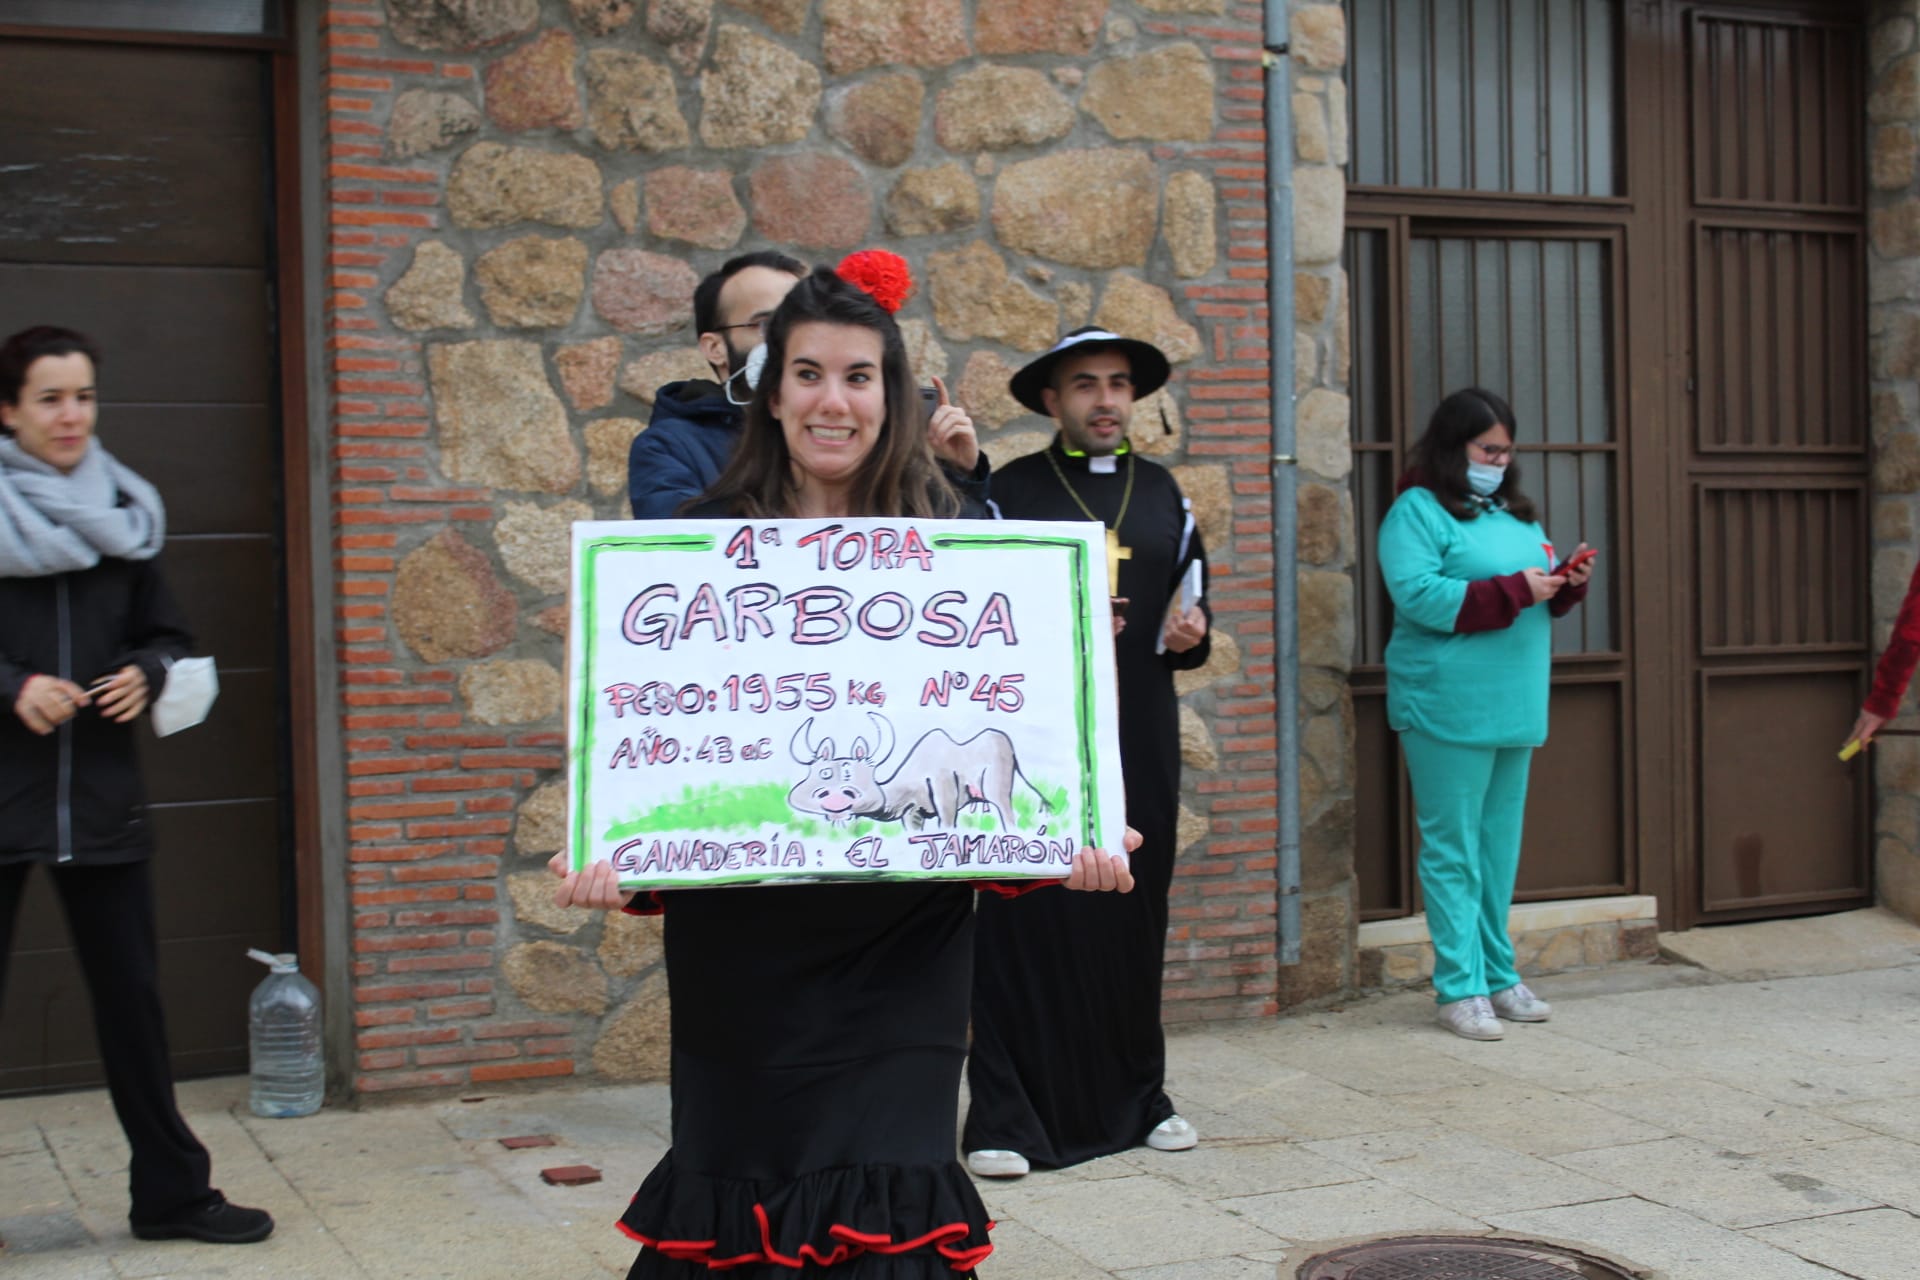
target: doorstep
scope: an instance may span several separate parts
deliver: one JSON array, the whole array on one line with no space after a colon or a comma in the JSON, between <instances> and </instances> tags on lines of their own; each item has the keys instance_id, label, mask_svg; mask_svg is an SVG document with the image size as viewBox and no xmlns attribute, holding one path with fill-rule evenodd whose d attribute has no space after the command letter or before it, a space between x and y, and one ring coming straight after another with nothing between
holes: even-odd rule
<instances>
[{"instance_id":1,"label":"doorstep","mask_svg":"<svg viewBox=\"0 0 1920 1280\"><path fill-rule=\"evenodd\" d=\"M1509 910L1508 931L1515 944L1516 968L1529 977L1634 960L1652 960L1658 953L1657 899L1646 894L1516 904ZM1356 934L1358 986L1366 990L1422 984L1432 976L1433 953L1425 914L1360 924Z\"/></svg>"}]
</instances>

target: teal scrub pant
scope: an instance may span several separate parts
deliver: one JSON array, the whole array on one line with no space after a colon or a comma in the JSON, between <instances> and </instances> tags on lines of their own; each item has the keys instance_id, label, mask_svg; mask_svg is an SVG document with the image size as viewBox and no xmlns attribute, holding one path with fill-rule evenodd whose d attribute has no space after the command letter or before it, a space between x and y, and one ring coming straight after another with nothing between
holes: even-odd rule
<instances>
[{"instance_id":1,"label":"teal scrub pant","mask_svg":"<svg viewBox=\"0 0 1920 1280\"><path fill-rule=\"evenodd\" d=\"M1447 1003L1503 990L1520 982L1507 925L1521 851L1522 828L1532 748L1479 748L1443 742L1411 730L1399 735L1411 781L1422 844L1418 866L1435 959L1433 982L1438 1002Z\"/></svg>"}]
</instances>

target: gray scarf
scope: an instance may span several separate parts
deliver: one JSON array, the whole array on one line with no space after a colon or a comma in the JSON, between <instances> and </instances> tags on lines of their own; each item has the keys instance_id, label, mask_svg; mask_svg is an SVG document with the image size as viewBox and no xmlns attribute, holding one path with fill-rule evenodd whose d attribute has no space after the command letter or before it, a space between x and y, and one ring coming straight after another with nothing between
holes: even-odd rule
<instances>
[{"instance_id":1,"label":"gray scarf","mask_svg":"<svg viewBox=\"0 0 1920 1280\"><path fill-rule=\"evenodd\" d=\"M163 501L152 485L117 461L95 440L74 470L66 473L26 453L12 437L0 438L0 577L39 577L86 569L105 557L138 560L150 559L160 551L166 533Z\"/></svg>"}]
</instances>

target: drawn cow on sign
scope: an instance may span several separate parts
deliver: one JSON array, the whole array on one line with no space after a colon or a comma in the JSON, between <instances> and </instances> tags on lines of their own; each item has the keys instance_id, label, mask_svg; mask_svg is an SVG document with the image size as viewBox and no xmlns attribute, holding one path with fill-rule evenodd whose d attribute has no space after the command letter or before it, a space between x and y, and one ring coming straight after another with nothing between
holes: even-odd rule
<instances>
[{"instance_id":1,"label":"drawn cow on sign","mask_svg":"<svg viewBox=\"0 0 1920 1280\"><path fill-rule=\"evenodd\" d=\"M903 822L908 830L920 831L932 818L939 829L951 830L961 812L972 807L991 807L1003 829L1011 829L1010 810L1015 779L1032 789L1045 808L1045 799L1020 770L1011 738L999 729L987 729L962 742L939 728L922 735L886 780L876 778L877 768L891 755L895 742L893 730L886 718L871 712L877 740L871 749L865 738L857 738L847 756L836 756L831 738L813 742L811 717L795 733L790 752L809 772L789 791L788 802L797 813L818 814L839 825L857 818Z\"/></svg>"}]
</instances>

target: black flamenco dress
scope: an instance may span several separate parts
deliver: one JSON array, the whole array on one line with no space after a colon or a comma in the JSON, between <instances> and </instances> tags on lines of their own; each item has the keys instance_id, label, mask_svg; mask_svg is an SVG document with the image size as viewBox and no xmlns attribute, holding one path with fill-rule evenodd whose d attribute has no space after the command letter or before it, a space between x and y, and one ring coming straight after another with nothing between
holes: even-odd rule
<instances>
[{"instance_id":1,"label":"black flamenco dress","mask_svg":"<svg viewBox=\"0 0 1920 1280\"><path fill-rule=\"evenodd\" d=\"M665 955L671 989L672 1148L641 1186L621 1220L621 1229L645 1246L628 1275L637 1278L830 1276L832 1280L947 1280L966 1275L992 1251L986 1208L955 1157L954 1132L972 975L974 888L961 884L886 883L674 891L635 899L635 909L665 909Z\"/></svg>"},{"instance_id":2,"label":"black flamenco dress","mask_svg":"<svg viewBox=\"0 0 1920 1280\"><path fill-rule=\"evenodd\" d=\"M664 947L671 999L672 1146L635 1195L618 1226L643 1246L628 1280L815 1280L950 1280L968 1276L991 1251L987 1210L954 1154L959 1085L967 1048L976 895L1010 898L1055 882L1025 879L1008 885L903 882L675 890L636 897L629 911L664 911ZM720 517L725 510L710 500L688 509L689 517ZM986 512L969 501L963 515L979 519Z\"/></svg>"}]
</instances>

